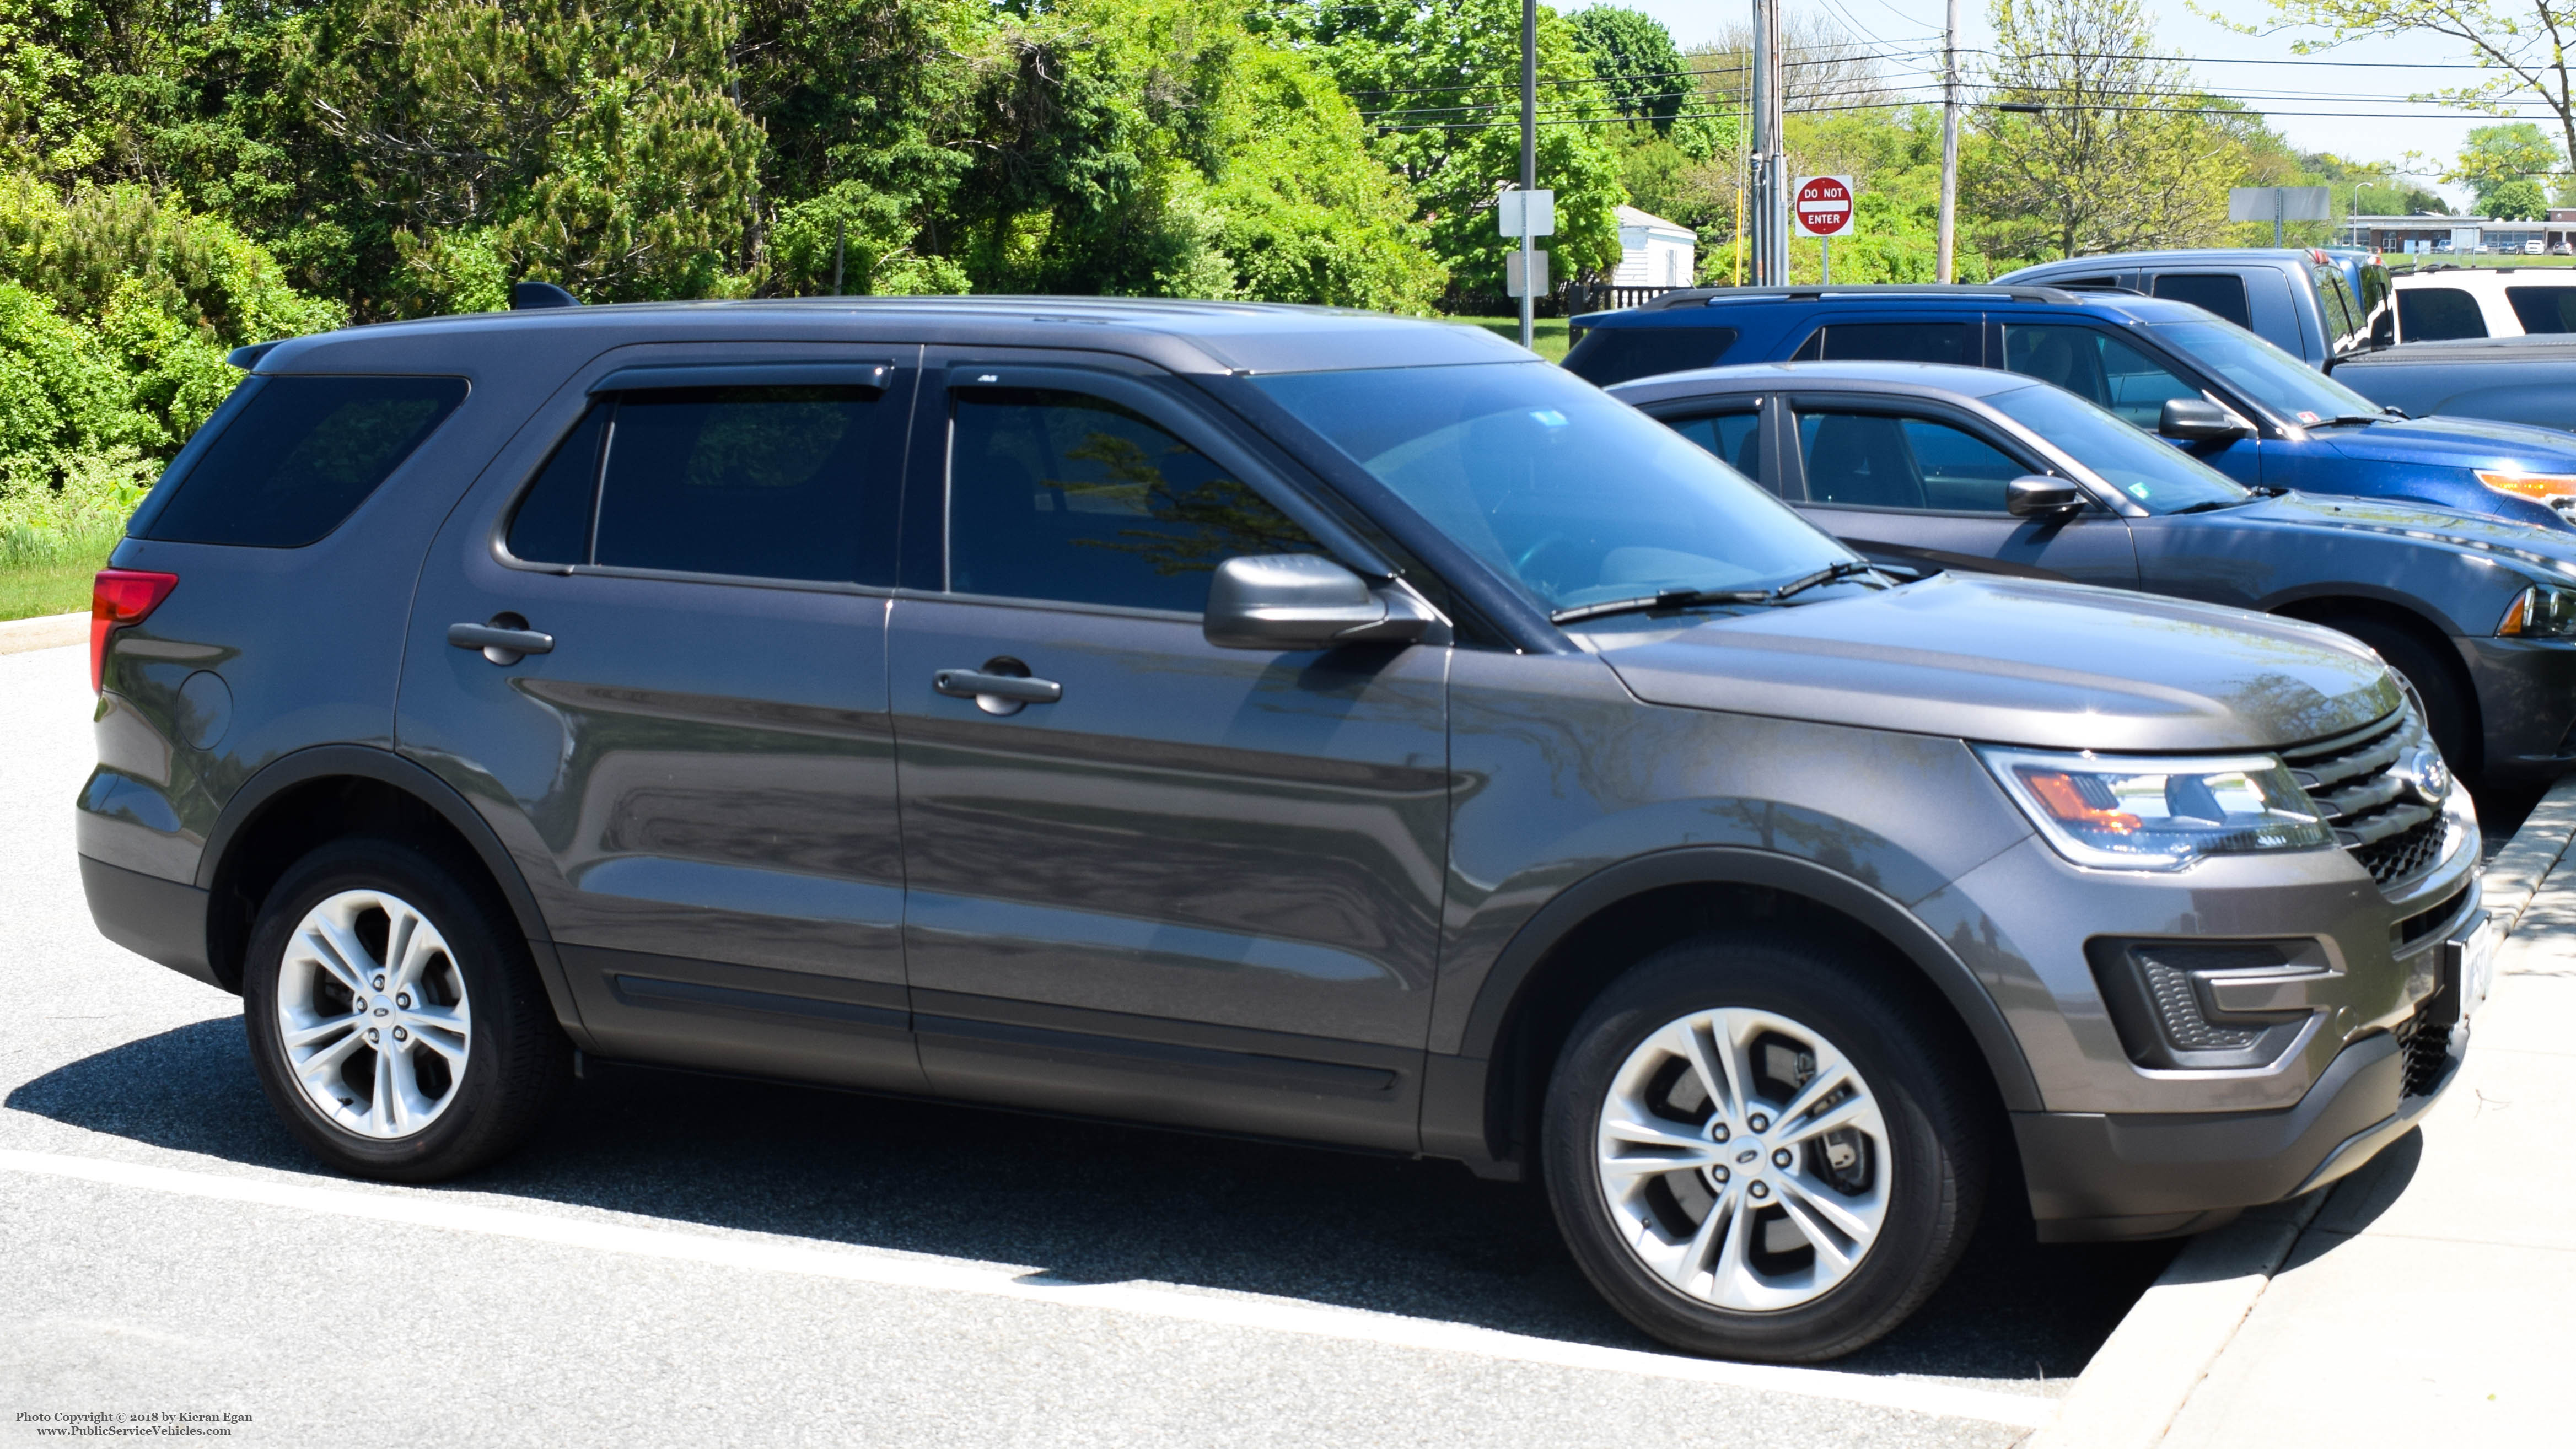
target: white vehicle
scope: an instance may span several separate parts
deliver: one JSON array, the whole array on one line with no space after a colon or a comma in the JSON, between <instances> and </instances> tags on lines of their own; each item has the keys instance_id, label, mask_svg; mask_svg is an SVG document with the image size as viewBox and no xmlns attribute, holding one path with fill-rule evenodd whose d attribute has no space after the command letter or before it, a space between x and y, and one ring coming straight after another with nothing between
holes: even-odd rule
<instances>
[{"instance_id":1,"label":"white vehicle","mask_svg":"<svg viewBox=\"0 0 2576 1449\"><path fill-rule=\"evenodd\" d=\"M2547 251L2543 241L2536 239L2531 239L2524 242L2522 249L2523 253L2529 255L2543 255Z\"/></svg>"},{"instance_id":2,"label":"white vehicle","mask_svg":"<svg viewBox=\"0 0 2576 1449\"><path fill-rule=\"evenodd\" d=\"M2576 268L2476 268L2436 266L2392 275L2396 304L2396 341L2408 342L2576 332Z\"/></svg>"}]
</instances>

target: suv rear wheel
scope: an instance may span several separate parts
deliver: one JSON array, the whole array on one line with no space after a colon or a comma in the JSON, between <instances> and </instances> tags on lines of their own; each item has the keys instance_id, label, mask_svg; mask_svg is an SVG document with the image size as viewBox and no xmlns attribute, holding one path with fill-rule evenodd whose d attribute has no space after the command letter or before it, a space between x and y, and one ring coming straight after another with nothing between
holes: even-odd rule
<instances>
[{"instance_id":1,"label":"suv rear wheel","mask_svg":"<svg viewBox=\"0 0 2576 1449\"><path fill-rule=\"evenodd\" d=\"M1893 1329L1939 1285L1966 1244L1983 1198L1984 1145L1962 1091L1867 973L1806 942L1711 936L1669 947L1619 978L1576 1025L1551 1078L1541 1131L1545 1181L1559 1226L1587 1277L1632 1322L1661 1341L1694 1352L1779 1361L1825 1360L1854 1350Z\"/></svg>"},{"instance_id":2,"label":"suv rear wheel","mask_svg":"<svg viewBox=\"0 0 2576 1449\"><path fill-rule=\"evenodd\" d=\"M246 1030L262 1087L286 1125L323 1161L352 1175L403 1181L433 1180L472 1170L511 1149L533 1128L564 1069L568 1052L512 921L443 865L406 843L361 837L325 845L294 865L270 893L254 927L243 980Z\"/></svg>"}]
</instances>

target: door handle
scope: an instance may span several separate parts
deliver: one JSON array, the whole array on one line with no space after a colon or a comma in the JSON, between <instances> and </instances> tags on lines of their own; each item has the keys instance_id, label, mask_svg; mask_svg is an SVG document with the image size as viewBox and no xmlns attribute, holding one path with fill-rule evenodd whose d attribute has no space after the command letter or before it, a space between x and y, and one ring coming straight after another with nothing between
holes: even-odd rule
<instances>
[{"instance_id":1,"label":"door handle","mask_svg":"<svg viewBox=\"0 0 2576 1449\"><path fill-rule=\"evenodd\" d=\"M1064 691L1058 682L992 671L993 670L944 669L934 672L934 688L941 694L970 699L985 713L1003 717L1016 714L1032 703L1058 703Z\"/></svg>"},{"instance_id":2,"label":"door handle","mask_svg":"<svg viewBox=\"0 0 2576 1449\"><path fill-rule=\"evenodd\" d=\"M526 628L523 620L511 628L497 619L491 624L455 623L448 627L445 638L450 646L481 651L489 662L503 666L515 664L525 655L551 653L555 642L552 635ZM505 615L500 618L516 620L516 615Z\"/></svg>"}]
</instances>

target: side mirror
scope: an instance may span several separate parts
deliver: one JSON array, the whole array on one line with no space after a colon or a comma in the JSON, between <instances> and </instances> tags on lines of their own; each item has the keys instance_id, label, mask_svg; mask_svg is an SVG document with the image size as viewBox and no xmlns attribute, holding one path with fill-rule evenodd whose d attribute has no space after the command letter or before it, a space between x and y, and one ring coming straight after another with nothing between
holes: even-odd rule
<instances>
[{"instance_id":1,"label":"side mirror","mask_svg":"<svg viewBox=\"0 0 2576 1449\"><path fill-rule=\"evenodd\" d=\"M2209 441L2233 439L2251 432L2248 426L2220 405L2201 398L2172 398L2163 403L2157 432L2163 437L2188 441Z\"/></svg>"},{"instance_id":2,"label":"side mirror","mask_svg":"<svg viewBox=\"0 0 2576 1449\"><path fill-rule=\"evenodd\" d=\"M2075 484L2065 479L2042 475L2024 475L2011 479L2006 486L2007 513L2017 517L2050 517L2074 512L2083 506L2084 496Z\"/></svg>"},{"instance_id":3,"label":"side mirror","mask_svg":"<svg viewBox=\"0 0 2576 1449\"><path fill-rule=\"evenodd\" d=\"M1397 590L1373 591L1362 578L1333 560L1313 554L1232 557L1219 565L1212 580L1202 630L1209 643L1224 648L1293 652L1357 643L1409 643L1424 637L1436 619L1409 594Z\"/></svg>"}]
</instances>

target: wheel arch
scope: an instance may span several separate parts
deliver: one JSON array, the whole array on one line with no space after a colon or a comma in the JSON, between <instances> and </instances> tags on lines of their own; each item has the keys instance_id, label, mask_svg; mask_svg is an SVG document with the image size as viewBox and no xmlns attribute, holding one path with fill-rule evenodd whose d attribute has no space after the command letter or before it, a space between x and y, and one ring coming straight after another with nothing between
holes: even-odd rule
<instances>
[{"instance_id":1,"label":"wheel arch","mask_svg":"<svg viewBox=\"0 0 2576 1449\"><path fill-rule=\"evenodd\" d=\"M1664 944L1707 926L1712 905L1762 903L1803 929L1838 934L1912 968L1912 979L1940 1002L1985 1070L2000 1108L2028 1112L2042 1106L2036 1080L2000 1008L1974 973L1931 928L1894 899L1861 881L1817 863L1756 849L1710 846L1663 850L1604 868L1560 892L1521 927L1488 972L1470 1010L1451 1083L1434 1083L1426 1107L1425 1137L1427 1149L1468 1155L1472 1165L1515 1176L1508 1164L1524 1160L1532 1114L1557 1047L1584 1006L1623 968ZM1616 941L1604 964L1587 959L1586 946Z\"/></svg>"},{"instance_id":2,"label":"wheel arch","mask_svg":"<svg viewBox=\"0 0 2576 1449\"><path fill-rule=\"evenodd\" d=\"M2404 600L2351 589L2306 595L2273 605L2268 612L2331 629L2337 618L2365 619L2399 631L2427 648L2447 676L2465 716L2464 736L2474 747L2485 739L2486 711L2460 648L2441 623ZM2468 773L2474 776L2478 762L2470 760Z\"/></svg>"},{"instance_id":3,"label":"wheel arch","mask_svg":"<svg viewBox=\"0 0 2576 1449\"><path fill-rule=\"evenodd\" d=\"M243 955L260 900L294 860L329 838L365 831L405 835L451 856L460 868L476 867L507 907L530 945L556 1013L570 1025L574 1020L536 900L499 838L460 793L427 769L387 750L355 745L326 745L301 750L275 760L251 778L227 802L201 856L195 885L208 892L207 957L220 985L239 991Z\"/></svg>"}]
</instances>

